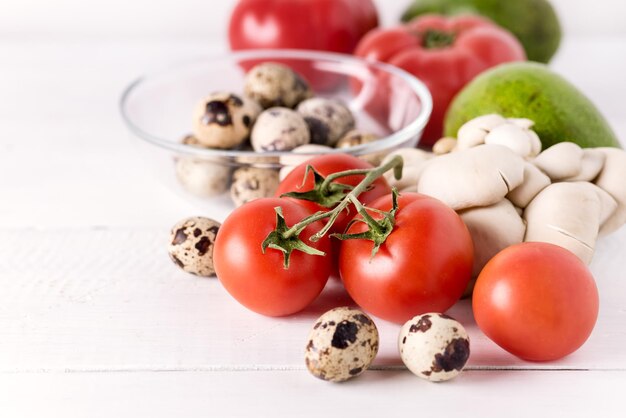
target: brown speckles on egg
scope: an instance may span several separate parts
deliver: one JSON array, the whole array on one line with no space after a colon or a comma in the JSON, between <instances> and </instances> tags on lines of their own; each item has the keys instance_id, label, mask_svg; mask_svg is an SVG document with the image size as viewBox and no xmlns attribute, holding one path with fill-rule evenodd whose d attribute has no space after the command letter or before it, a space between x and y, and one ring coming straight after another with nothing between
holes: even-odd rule
<instances>
[{"instance_id":1,"label":"brown speckles on egg","mask_svg":"<svg viewBox=\"0 0 626 418\"><path fill-rule=\"evenodd\" d=\"M432 326L432 322L430 320L431 315L422 315L419 320L414 324L411 325L408 331L412 333L417 332L424 332L428 331L431 327Z\"/></svg>"},{"instance_id":2,"label":"brown speckles on egg","mask_svg":"<svg viewBox=\"0 0 626 418\"><path fill-rule=\"evenodd\" d=\"M171 241L172 245L179 245L185 242L187 238L187 234L185 232L185 228L180 228L176 230L174 235L174 239Z\"/></svg>"},{"instance_id":3,"label":"brown speckles on egg","mask_svg":"<svg viewBox=\"0 0 626 418\"><path fill-rule=\"evenodd\" d=\"M451 379L459 374L467 362L470 354L469 338L463 326L452 318L446 315L434 313L418 316L407 322L401 329L398 341L398 346L402 360L407 367L416 375L431 381L442 381Z\"/></svg>"},{"instance_id":4,"label":"brown speckles on egg","mask_svg":"<svg viewBox=\"0 0 626 418\"><path fill-rule=\"evenodd\" d=\"M305 362L309 371L318 378L335 382L340 382L351 378L360 374L367 369L373 360L378 350L378 332L372 320L362 312L352 308L343 307L331 310L322 315L314 325L310 333L305 355ZM309 348L313 344L316 348L315 352Z\"/></svg>"},{"instance_id":5,"label":"brown speckles on egg","mask_svg":"<svg viewBox=\"0 0 626 418\"><path fill-rule=\"evenodd\" d=\"M450 341L443 352L436 354L431 369L434 372L439 372L443 371L448 372L454 370L461 370L467 362L470 353L469 346L469 340L462 338L455 338Z\"/></svg>"},{"instance_id":6,"label":"brown speckles on egg","mask_svg":"<svg viewBox=\"0 0 626 418\"><path fill-rule=\"evenodd\" d=\"M251 138L251 143L255 151L283 151L290 150L310 142L310 134L307 124L302 116L293 110L281 107L273 107L261 113L252 129Z\"/></svg>"},{"instance_id":7,"label":"brown speckles on egg","mask_svg":"<svg viewBox=\"0 0 626 418\"><path fill-rule=\"evenodd\" d=\"M201 276L211 276L215 274L213 266L213 246L220 224L217 222L208 218L198 217L193 217L182 220L171 229L170 243L168 247L168 253L173 262L180 268L189 273Z\"/></svg>"},{"instance_id":8,"label":"brown speckles on egg","mask_svg":"<svg viewBox=\"0 0 626 418\"><path fill-rule=\"evenodd\" d=\"M334 332L331 343L332 346L339 349L343 349L347 348L350 344L356 342L356 335L359 329L356 323L349 321L344 320L337 325Z\"/></svg>"},{"instance_id":9,"label":"brown speckles on egg","mask_svg":"<svg viewBox=\"0 0 626 418\"><path fill-rule=\"evenodd\" d=\"M278 171L268 168L245 167L237 169L234 173L230 191L232 201L237 207L257 198L268 197L272 196L278 187L279 183Z\"/></svg>"},{"instance_id":10,"label":"brown speckles on egg","mask_svg":"<svg viewBox=\"0 0 626 418\"><path fill-rule=\"evenodd\" d=\"M348 131L354 128L355 124L354 118L351 112L342 102L338 100L315 97L304 101L298 105L297 110L305 119L311 132L312 138L311 142L330 146L334 146L343 135Z\"/></svg>"},{"instance_id":11,"label":"brown speckles on egg","mask_svg":"<svg viewBox=\"0 0 626 418\"><path fill-rule=\"evenodd\" d=\"M236 147L243 143L249 136L252 123L261 112L260 106L251 99L243 98L231 93L218 92L210 95L199 102L196 107L193 114L193 135L199 145L206 147L227 149Z\"/></svg>"},{"instance_id":12,"label":"brown speckles on egg","mask_svg":"<svg viewBox=\"0 0 626 418\"><path fill-rule=\"evenodd\" d=\"M245 81L244 90L246 95L260 103L263 108L267 108L275 106L283 106L292 108L305 99L312 96L312 92L308 84L302 77L287 66L277 63L267 62L256 66L247 73Z\"/></svg>"},{"instance_id":13,"label":"brown speckles on egg","mask_svg":"<svg viewBox=\"0 0 626 418\"><path fill-rule=\"evenodd\" d=\"M211 240L207 237L203 236L195 243L194 247L198 252L198 254L200 257L206 254L212 244Z\"/></svg>"}]
</instances>

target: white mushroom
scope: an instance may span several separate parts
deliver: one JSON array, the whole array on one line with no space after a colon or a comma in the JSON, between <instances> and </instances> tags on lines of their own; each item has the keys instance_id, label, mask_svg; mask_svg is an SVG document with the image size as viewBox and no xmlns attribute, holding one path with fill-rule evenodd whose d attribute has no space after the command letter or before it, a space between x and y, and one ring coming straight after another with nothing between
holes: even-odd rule
<instances>
[{"instance_id":1,"label":"white mushroom","mask_svg":"<svg viewBox=\"0 0 626 418\"><path fill-rule=\"evenodd\" d=\"M457 144L457 139L448 137L443 137L434 144L432 148L432 152L436 155L441 155L446 154L454 150Z\"/></svg>"},{"instance_id":2,"label":"white mushroom","mask_svg":"<svg viewBox=\"0 0 626 418\"><path fill-rule=\"evenodd\" d=\"M497 126L506 123L506 119L497 114L489 114L475 118L467 122L460 127L457 134L458 143L457 144L457 149L460 150L471 148L484 143L484 139L487 133Z\"/></svg>"},{"instance_id":3,"label":"white mushroom","mask_svg":"<svg viewBox=\"0 0 626 418\"><path fill-rule=\"evenodd\" d=\"M419 178L417 192L437 198L455 210L465 209L471 207L486 206L499 202L507 194L522 183L524 170L524 160L508 148L497 145L481 145L476 147L440 156L431 160L424 168Z\"/></svg>"},{"instance_id":4,"label":"white mushroom","mask_svg":"<svg viewBox=\"0 0 626 418\"><path fill-rule=\"evenodd\" d=\"M522 128L515 124L508 123L498 126L493 129L484 137L484 144L492 144L506 146L522 157L527 158L535 157L541 150L541 141L534 131Z\"/></svg>"},{"instance_id":5,"label":"white mushroom","mask_svg":"<svg viewBox=\"0 0 626 418\"><path fill-rule=\"evenodd\" d=\"M602 221L611 211L611 201L603 190L590 183L584 182L563 182L552 184L539 193L528 206L524 213L524 218L528 224L524 241L538 241L556 244L571 251L587 264L592 260L595 244ZM613 202L613 211L617 203Z\"/></svg>"},{"instance_id":6,"label":"white mushroom","mask_svg":"<svg viewBox=\"0 0 626 418\"><path fill-rule=\"evenodd\" d=\"M549 177L540 170L533 164L526 162L524 168L524 175L523 183L511 191L506 197L516 206L520 208L525 208L539 192L552 183L549 178Z\"/></svg>"},{"instance_id":7,"label":"white mushroom","mask_svg":"<svg viewBox=\"0 0 626 418\"><path fill-rule=\"evenodd\" d=\"M604 165L606 157L604 153L597 149L587 148L583 150L583 155L581 161L581 169L578 174L573 177L565 179L565 181L592 181L598 176Z\"/></svg>"},{"instance_id":8,"label":"white mushroom","mask_svg":"<svg viewBox=\"0 0 626 418\"><path fill-rule=\"evenodd\" d=\"M548 148L538 155L533 161L536 166L549 176L552 181L561 181L565 179L574 177L580 173L582 168L583 151L581 147L574 143L570 142L561 142Z\"/></svg>"},{"instance_id":9,"label":"white mushroom","mask_svg":"<svg viewBox=\"0 0 626 418\"><path fill-rule=\"evenodd\" d=\"M596 148L605 155L604 167L596 179L595 184L608 193L616 200L618 206L609 218L601 225L600 234L605 235L610 233L616 230L626 222L626 152L620 149L614 148Z\"/></svg>"},{"instance_id":10,"label":"white mushroom","mask_svg":"<svg viewBox=\"0 0 626 418\"><path fill-rule=\"evenodd\" d=\"M458 212L460 216L468 228L474 244L474 254L473 277L477 277L484 266L492 257L505 248L523 241L526 228L525 224L512 203L505 198L499 202L490 206L466 209Z\"/></svg>"},{"instance_id":11,"label":"white mushroom","mask_svg":"<svg viewBox=\"0 0 626 418\"><path fill-rule=\"evenodd\" d=\"M381 163L384 164L396 155L400 155L403 159L403 166L402 177L400 180L396 180L392 171L387 172L384 176L390 185L401 191L406 190L410 190L415 191L420 176L426 164L433 156L433 154L416 148L401 148L392 152L385 157Z\"/></svg>"},{"instance_id":12,"label":"white mushroom","mask_svg":"<svg viewBox=\"0 0 626 418\"><path fill-rule=\"evenodd\" d=\"M473 119L469 121L460 128L458 132L458 140L455 149L456 151L471 148L483 144L490 144L506 146L522 157L527 159L535 156L539 154L541 150L541 141L535 132L530 129L534 124L533 120L516 118L506 119L499 115L495 114L490 114Z\"/></svg>"},{"instance_id":13,"label":"white mushroom","mask_svg":"<svg viewBox=\"0 0 626 418\"><path fill-rule=\"evenodd\" d=\"M513 124L518 126L521 128L525 129L529 129L533 127L535 123L533 122L535 121L525 118L507 118L506 121Z\"/></svg>"}]
</instances>

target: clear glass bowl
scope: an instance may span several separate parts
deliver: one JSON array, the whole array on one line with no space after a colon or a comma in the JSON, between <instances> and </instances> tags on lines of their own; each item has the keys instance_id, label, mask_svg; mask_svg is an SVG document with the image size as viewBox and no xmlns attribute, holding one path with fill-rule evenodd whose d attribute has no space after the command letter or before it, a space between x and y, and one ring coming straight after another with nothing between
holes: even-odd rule
<instances>
[{"instance_id":1,"label":"clear glass bowl","mask_svg":"<svg viewBox=\"0 0 626 418\"><path fill-rule=\"evenodd\" d=\"M246 69L260 62L280 62L293 68L308 80L317 96L340 99L348 105L355 118L357 128L377 135L382 139L362 145L325 152L329 153L348 153L356 156L383 155L401 147L415 147L428 120L432 109L432 100L428 90L422 82L401 69L382 63L366 61L352 56L338 54L296 50L255 50L237 52L226 55L187 62L140 77L131 83L124 91L120 103L121 114L131 132L141 140L140 156L154 167L155 176L182 193L200 203L231 205L228 196L232 172L241 167L256 167L277 170L288 164L293 152L272 152L262 153L246 150L228 150L208 149L182 144L181 139L191 132L193 109L200 100L214 91L227 91L242 94ZM197 176L189 183L181 180L190 170ZM301 154L312 157L323 152Z\"/></svg>"}]
</instances>

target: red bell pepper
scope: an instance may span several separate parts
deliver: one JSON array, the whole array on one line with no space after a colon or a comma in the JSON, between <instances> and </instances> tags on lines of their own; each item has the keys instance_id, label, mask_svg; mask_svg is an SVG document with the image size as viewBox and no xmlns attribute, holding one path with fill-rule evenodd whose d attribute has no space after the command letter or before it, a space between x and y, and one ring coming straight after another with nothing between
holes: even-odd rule
<instances>
[{"instance_id":1,"label":"red bell pepper","mask_svg":"<svg viewBox=\"0 0 626 418\"><path fill-rule=\"evenodd\" d=\"M462 16L451 18L435 15L424 15L402 26L385 29L376 29L368 33L358 45L355 54L362 57L386 62L404 69L417 77L427 85L433 98L433 110L430 120L423 133L420 145L429 147L442 136L444 116L450 102L457 92L478 74L489 68L504 62L526 60L525 52L518 40L506 30L483 18L475 16Z\"/></svg>"}]
</instances>

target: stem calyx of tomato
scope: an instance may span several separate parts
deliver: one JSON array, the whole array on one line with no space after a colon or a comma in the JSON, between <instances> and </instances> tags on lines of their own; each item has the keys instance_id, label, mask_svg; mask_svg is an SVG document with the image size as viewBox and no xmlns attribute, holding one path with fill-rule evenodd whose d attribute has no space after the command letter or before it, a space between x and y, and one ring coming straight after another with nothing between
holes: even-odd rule
<instances>
[{"instance_id":1,"label":"stem calyx of tomato","mask_svg":"<svg viewBox=\"0 0 626 418\"><path fill-rule=\"evenodd\" d=\"M284 218L281 207L276 207L276 228L271 232L268 235L262 243L262 248L263 254L268 247L283 252L284 260L283 266L285 270L289 267L290 255L295 250L301 251L308 254L325 256L325 253L310 246L305 243L299 238L297 234L285 237L283 233L289 229Z\"/></svg>"},{"instance_id":2,"label":"stem calyx of tomato","mask_svg":"<svg viewBox=\"0 0 626 418\"><path fill-rule=\"evenodd\" d=\"M284 252L284 268L288 268L290 255L295 250L314 255L325 255L325 253L306 244L299 238L299 234L309 225L317 221L328 218L327 222L323 228L308 239L313 242L319 241L330 229L342 211L347 210L348 206L352 203L365 219L370 218L373 222L369 227L384 237L376 247L377 237L372 257L393 228L395 210L390 211L387 217L385 214L380 222L372 219L364 207L358 200L358 196L363 192L369 189L373 182L386 172L393 169L395 178L399 180L402 176L403 160L401 156L395 156L385 164L374 168L363 170L348 170L330 175L322 181L332 184L333 180L349 175L364 174L365 178L355 187L350 190L333 210L316 212L290 227L287 226L280 206L275 208L277 216L276 228L268 234L262 244L262 249L264 253L267 248L271 248ZM394 191L394 205L397 206L397 192Z\"/></svg>"},{"instance_id":3,"label":"stem calyx of tomato","mask_svg":"<svg viewBox=\"0 0 626 418\"><path fill-rule=\"evenodd\" d=\"M282 194L281 197L288 197L315 202L319 205L326 208L332 208L342 201L347 194L353 187L349 185L331 182L338 177L332 175L325 179L312 165L307 165L305 172L302 187L306 181L310 173L313 173L314 179L314 186L311 190L304 192L291 192Z\"/></svg>"},{"instance_id":4,"label":"stem calyx of tomato","mask_svg":"<svg viewBox=\"0 0 626 418\"><path fill-rule=\"evenodd\" d=\"M370 259L374 257L382 245L393 230L395 223L395 215L398 209L398 193L395 187L392 191L392 208L389 212L364 207L358 200L354 199L353 202L362 219L353 219L348 225L347 229L356 222L362 222L368 224L368 229L364 232L348 234L349 233L335 234L330 235L341 240L354 239L362 239L371 240L374 244ZM380 220L374 219L368 212L368 210L382 215Z\"/></svg>"}]
</instances>

